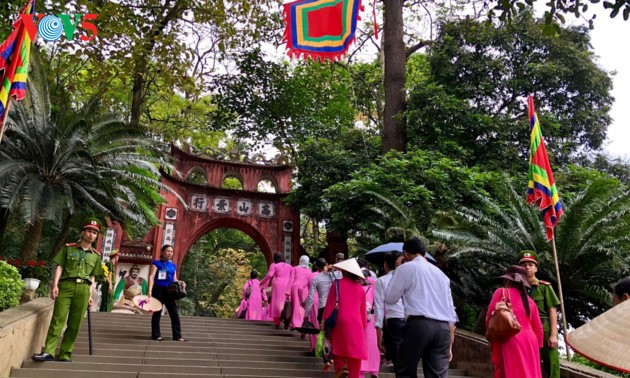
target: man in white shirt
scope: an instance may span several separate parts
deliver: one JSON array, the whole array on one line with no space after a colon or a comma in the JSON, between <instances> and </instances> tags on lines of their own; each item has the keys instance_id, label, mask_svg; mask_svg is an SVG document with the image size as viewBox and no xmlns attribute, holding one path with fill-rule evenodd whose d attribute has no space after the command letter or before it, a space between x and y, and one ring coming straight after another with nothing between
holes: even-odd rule
<instances>
[{"instance_id":1,"label":"man in white shirt","mask_svg":"<svg viewBox=\"0 0 630 378\"><path fill-rule=\"evenodd\" d=\"M400 345L402 341L403 333L403 328L405 324L404 311L404 307L401 299L393 305L389 305L385 306L384 299L387 287L389 284L396 266L396 261L400 257L400 253L396 251L391 251L384 254L384 269L386 274L378 279L376 283L374 303L375 311L375 325L379 349L385 353L385 357L393 363L395 368L397 368Z\"/></svg>"},{"instance_id":2,"label":"man in white shirt","mask_svg":"<svg viewBox=\"0 0 630 378\"><path fill-rule=\"evenodd\" d=\"M315 261L315 267L319 274L312 279L309 289L308 296L305 303L305 319L308 319L308 314L310 314L311 309L314 304L314 295L317 290L318 296L318 314L317 316L318 322L321 322L328 295L333 282L336 278L333 273L326 270L328 265L325 259L320 258Z\"/></svg>"},{"instance_id":3,"label":"man in white shirt","mask_svg":"<svg viewBox=\"0 0 630 378\"><path fill-rule=\"evenodd\" d=\"M457 320L450 287L450 280L440 269L430 263L425 259L426 249L424 242L417 238L406 241L403 245L403 251L406 262L396 269L386 291L385 305L395 305L402 297L404 305L404 312L406 320L405 334L400 349L397 371L397 378L417 378L417 372L418 362L422 359L424 378L448 378L448 368L449 362L452 357L452 342L454 338L454 331Z\"/></svg>"}]
</instances>

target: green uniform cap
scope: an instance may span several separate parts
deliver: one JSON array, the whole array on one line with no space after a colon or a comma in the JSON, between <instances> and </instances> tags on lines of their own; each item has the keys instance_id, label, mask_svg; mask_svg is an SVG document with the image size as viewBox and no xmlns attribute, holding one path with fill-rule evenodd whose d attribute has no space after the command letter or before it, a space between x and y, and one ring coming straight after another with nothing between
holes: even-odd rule
<instances>
[{"instance_id":1,"label":"green uniform cap","mask_svg":"<svg viewBox=\"0 0 630 378\"><path fill-rule=\"evenodd\" d=\"M89 218L85 220L83 224L82 230L87 229L87 228L95 230L98 232L100 232L100 228L101 224L96 218Z\"/></svg>"},{"instance_id":2,"label":"green uniform cap","mask_svg":"<svg viewBox=\"0 0 630 378\"><path fill-rule=\"evenodd\" d=\"M536 264L537 266L539 263L539 258L537 254L533 251L529 250L523 250L525 251L521 251L518 255L518 260L519 264L523 263L524 262L532 262Z\"/></svg>"}]
</instances>

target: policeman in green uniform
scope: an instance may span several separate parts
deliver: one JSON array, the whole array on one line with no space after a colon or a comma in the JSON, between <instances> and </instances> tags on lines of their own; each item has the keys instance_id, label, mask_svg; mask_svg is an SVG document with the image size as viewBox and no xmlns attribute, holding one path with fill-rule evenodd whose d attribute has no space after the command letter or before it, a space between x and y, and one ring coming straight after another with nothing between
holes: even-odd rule
<instances>
[{"instance_id":1,"label":"policeman in green uniform","mask_svg":"<svg viewBox=\"0 0 630 378\"><path fill-rule=\"evenodd\" d=\"M49 327L45 346L42 353L33 355L31 360L38 361L55 361L54 353L63 329L67 323L67 327L62 340L57 361L70 361L72 352L80 327L89 304L92 304L91 293L94 288L94 276L103 275L101 256L92 246L98 237L100 226L98 220L90 219L84 225L81 232L82 238L79 243L69 243L52 259L57 265L54 274L50 297L55 300L51 322Z\"/></svg>"},{"instance_id":2,"label":"policeman in green uniform","mask_svg":"<svg viewBox=\"0 0 630 378\"><path fill-rule=\"evenodd\" d=\"M544 331L544 343L540 353L544 375L551 378L560 378L560 371L558 345L557 307L561 304L552 287L551 283L537 279L535 275L538 269L539 260L538 256L535 252L525 250L518 255L519 265L525 269L527 274L527 278L530 285L529 294L536 304L538 308Z\"/></svg>"}]
</instances>

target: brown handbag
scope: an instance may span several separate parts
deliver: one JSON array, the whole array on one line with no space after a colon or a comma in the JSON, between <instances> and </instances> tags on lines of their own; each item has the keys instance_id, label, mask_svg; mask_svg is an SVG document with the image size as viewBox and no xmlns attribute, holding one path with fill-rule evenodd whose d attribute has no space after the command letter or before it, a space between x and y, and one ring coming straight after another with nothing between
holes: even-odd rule
<instances>
[{"instance_id":1,"label":"brown handbag","mask_svg":"<svg viewBox=\"0 0 630 378\"><path fill-rule=\"evenodd\" d=\"M505 289L503 289L503 296L501 301L497 303L495 309L492 313L488 323L485 336L492 343L501 343L506 341L520 332L521 326L517 320L512 310L511 302L508 291L508 295L507 302L505 295Z\"/></svg>"}]
</instances>

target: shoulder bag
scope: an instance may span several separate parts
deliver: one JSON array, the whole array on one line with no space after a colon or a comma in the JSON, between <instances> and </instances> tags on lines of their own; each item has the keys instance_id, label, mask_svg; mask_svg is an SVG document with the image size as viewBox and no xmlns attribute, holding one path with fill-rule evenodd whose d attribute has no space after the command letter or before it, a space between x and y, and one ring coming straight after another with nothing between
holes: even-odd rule
<instances>
[{"instance_id":1,"label":"shoulder bag","mask_svg":"<svg viewBox=\"0 0 630 378\"><path fill-rule=\"evenodd\" d=\"M185 286L179 281L174 281L169 284L167 288L168 293L176 300L179 300L183 298L187 297L187 292Z\"/></svg>"},{"instance_id":2,"label":"shoulder bag","mask_svg":"<svg viewBox=\"0 0 630 378\"><path fill-rule=\"evenodd\" d=\"M497 303L494 311L493 311L489 320L485 336L492 343L503 343L520 332L521 326L517 320L512 309L510 296L508 290L508 297L506 302L505 289L503 289L503 293L502 300Z\"/></svg>"},{"instance_id":3,"label":"shoulder bag","mask_svg":"<svg viewBox=\"0 0 630 378\"><path fill-rule=\"evenodd\" d=\"M325 321L325 328L328 330L334 328L336 325L338 311L339 291L339 280L335 280L336 289L335 298L335 307L328 318Z\"/></svg>"}]
</instances>

